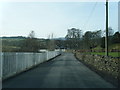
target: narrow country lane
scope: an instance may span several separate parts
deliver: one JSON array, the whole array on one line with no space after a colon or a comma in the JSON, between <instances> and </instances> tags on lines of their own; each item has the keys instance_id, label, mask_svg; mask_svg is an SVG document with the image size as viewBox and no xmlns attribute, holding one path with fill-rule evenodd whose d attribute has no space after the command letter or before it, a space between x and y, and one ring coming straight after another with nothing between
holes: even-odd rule
<instances>
[{"instance_id":1,"label":"narrow country lane","mask_svg":"<svg viewBox=\"0 0 120 90\"><path fill-rule=\"evenodd\" d=\"M14 77L3 82L3 88L113 88L115 87L111 84L107 82L97 74L96 73L92 71L87 67L77 60L76 59L72 53L63 53L62 55L52 60L41 64L37 67Z\"/></svg>"}]
</instances>

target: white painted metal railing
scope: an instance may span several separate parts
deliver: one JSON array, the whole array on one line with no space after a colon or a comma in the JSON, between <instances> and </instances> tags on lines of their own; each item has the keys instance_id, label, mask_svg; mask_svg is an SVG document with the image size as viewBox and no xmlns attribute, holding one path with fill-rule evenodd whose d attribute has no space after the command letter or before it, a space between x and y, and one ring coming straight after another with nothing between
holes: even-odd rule
<instances>
[{"instance_id":1,"label":"white painted metal railing","mask_svg":"<svg viewBox=\"0 0 120 90\"><path fill-rule=\"evenodd\" d=\"M46 61L60 54L60 52L56 51L47 51L49 52L41 53L23 53L7 52L3 52L1 56L3 57L0 59L0 67L2 67L1 71L0 72L0 78L4 79L3 80L14 75L24 71L33 67L36 66L36 65Z\"/></svg>"}]
</instances>

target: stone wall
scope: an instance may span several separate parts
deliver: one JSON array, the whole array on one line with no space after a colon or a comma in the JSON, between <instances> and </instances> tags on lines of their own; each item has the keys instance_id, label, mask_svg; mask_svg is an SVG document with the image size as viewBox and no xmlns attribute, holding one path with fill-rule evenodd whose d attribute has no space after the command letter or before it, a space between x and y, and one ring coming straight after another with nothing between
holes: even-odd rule
<instances>
[{"instance_id":1,"label":"stone wall","mask_svg":"<svg viewBox=\"0 0 120 90\"><path fill-rule=\"evenodd\" d=\"M77 58L82 62L87 65L92 69L93 69L98 73L102 75L104 77L108 77L106 78L114 84L117 84L118 79L120 78L119 73L120 64L119 66L120 60L120 58L110 57L103 56L97 55L84 54L79 52L78 52L76 53L75 54L76 58ZM109 80L110 79L112 80Z\"/></svg>"}]
</instances>

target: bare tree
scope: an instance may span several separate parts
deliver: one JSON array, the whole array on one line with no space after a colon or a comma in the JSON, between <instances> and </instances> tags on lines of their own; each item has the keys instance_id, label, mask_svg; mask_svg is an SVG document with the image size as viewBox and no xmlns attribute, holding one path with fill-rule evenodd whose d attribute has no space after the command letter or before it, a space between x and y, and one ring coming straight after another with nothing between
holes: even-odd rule
<instances>
[{"instance_id":1,"label":"bare tree","mask_svg":"<svg viewBox=\"0 0 120 90\"><path fill-rule=\"evenodd\" d=\"M67 45L67 48L74 49L78 49L80 46L79 42L81 37L82 37L82 30L77 29L75 28L71 28L73 29L68 29L68 30L67 34L65 38L67 39L67 43L66 41Z\"/></svg>"},{"instance_id":2,"label":"bare tree","mask_svg":"<svg viewBox=\"0 0 120 90\"><path fill-rule=\"evenodd\" d=\"M36 37L35 39L35 32L33 31L31 31L26 39L23 44L21 50L25 52L38 52L40 47L40 43Z\"/></svg>"},{"instance_id":3,"label":"bare tree","mask_svg":"<svg viewBox=\"0 0 120 90\"><path fill-rule=\"evenodd\" d=\"M52 34L48 36L48 50L53 51L55 50L55 40L52 38L54 38L54 34L52 32Z\"/></svg>"},{"instance_id":4,"label":"bare tree","mask_svg":"<svg viewBox=\"0 0 120 90\"><path fill-rule=\"evenodd\" d=\"M28 36L30 38L35 38L35 32L33 31L31 31Z\"/></svg>"},{"instance_id":5,"label":"bare tree","mask_svg":"<svg viewBox=\"0 0 120 90\"><path fill-rule=\"evenodd\" d=\"M109 26L108 31L108 36L112 36L114 33L114 31L111 26L110 28Z\"/></svg>"}]
</instances>

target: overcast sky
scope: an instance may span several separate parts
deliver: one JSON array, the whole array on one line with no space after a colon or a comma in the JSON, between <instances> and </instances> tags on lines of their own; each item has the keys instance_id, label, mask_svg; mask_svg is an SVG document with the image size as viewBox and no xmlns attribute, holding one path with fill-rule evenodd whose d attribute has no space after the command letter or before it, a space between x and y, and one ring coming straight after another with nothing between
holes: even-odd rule
<instances>
[{"instance_id":1,"label":"overcast sky","mask_svg":"<svg viewBox=\"0 0 120 90\"><path fill-rule=\"evenodd\" d=\"M74 28L72 27L77 28L83 30L84 32L88 30L94 31L95 30L100 30L98 29L104 30L105 28L105 2L61 2L3 2L5 3L0 3L0 25L1 35L4 36L27 36L31 30L34 30L37 38L48 38L48 37L52 32L54 35L54 37L64 37L67 33L67 29ZM118 2L110 2L109 5L109 26L111 26L116 32L118 29Z\"/></svg>"}]
</instances>

